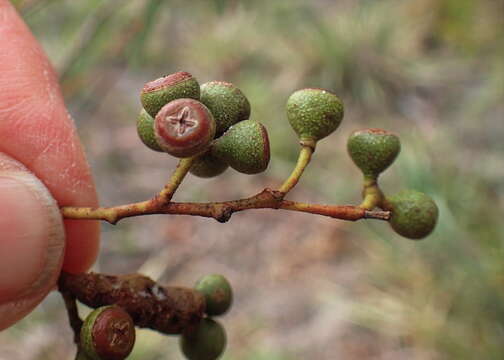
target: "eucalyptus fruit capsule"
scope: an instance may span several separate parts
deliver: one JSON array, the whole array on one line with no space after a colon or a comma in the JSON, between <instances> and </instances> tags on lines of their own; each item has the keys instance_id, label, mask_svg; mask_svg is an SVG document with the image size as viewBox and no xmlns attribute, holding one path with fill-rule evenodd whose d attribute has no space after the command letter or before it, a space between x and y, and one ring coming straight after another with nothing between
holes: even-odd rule
<instances>
[{"instance_id":1,"label":"eucalyptus fruit capsule","mask_svg":"<svg viewBox=\"0 0 504 360\"><path fill-rule=\"evenodd\" d=\"M397 233L405 237L412 239L420 239L426 237L432 232L436 225L439 213L438 208L432 198L425 194L414 190L403 190L397 194L386 198L385 204L385 208L391 212L391 217L389 222L393 230Z\"/></svg>"},{"instance_id":2,"label":"eucalyptus fruit capsule","mask_svg":"<svg viewBox=\"0 0 504 360\"><path fill-rule=\"evenodd\" d=\"M143 108L153 117L155 117L159 110L166 104L174 100L181 98L190 98L198 100L200 95L200 86L196 79L188 72L177 72L146 83L141 91L140 98Z\"/></svg>"},{"instance_id":3,"label":"eucalyptus fruit capsule","mask_svg":"<svg viewBox=\"0 0 504 360\"><path fill-rule=\"evenodd\" d=\"M200 92L200 101L208 107L214 116L216 123L216 133L217 137L223 133L231 126L243 120L249 119L251 110L249 101L245 96L242 91L233 84L221 81L213 81L201 85Z\"/></svg>"},{"instance_id":4,"label":"eucalyptus fruit capsule","mask_svg":"<svg viewBox=\"0 0 504 360\"><path fill-rule=\"evenodd\" d=\"M195 289L204 295L206 303L206 314L213 316L221 315L228 311L232 303L233 295L231 285L225 277L219 274L210 274L212 275L207 275L198 280L195 286Z\"/></svg>"},{"instance_id":5,"label":"eucalyptus fruit capsule","mask_svg":"<svg viewBox=\"0 0 504 360\"><path fill-rule=\"evenodd\" d=\"M207 151L196 159L189 172L198 177L205 178L209 178L217 176L223 173L229 166L228 164L219 159L212 155L211 151Z\"/></svg>"},{"instance_id":6,"label":"eucalyptus fruit capsule","mask_svg":"<svg viewBox=\"0 0 504 360\"><path fill-rule=\"evenodd\" d=\"M132 319L128 313L118 306L113 305L98 308L91 312L85 320L80 333L80 345L87 356L92 360L120 360L125 359L132 351L135 341L135 327Z\"/></svg>"},{"instance_id":7,"label":"eucalyptus fruit capsule","mask_svg":"<svg viewBox=\"0 0 504 360\"><path fill-rule=\"evenodd\" d=\"M220 137L213 142L211 150L213 155L229 164L232 168L242 173L249 174L254 174L262 172L267 168L270 158L270 152L268 135L266 129L261 123L251 120L245 120L236 124Z\"/></svg>"},{"instance_id":8,"label":"eucalyptus fruit capsule","mask_svg":"<svg viewBox=\"0 0 504 360\"><path fill-rule=\"evenodd\" d=\"M157 114L154 121L154 130L156 141L162 150L176 157L182 158L194 156L207 150L215 135L215 121L212 114L205 105L198 101L193 99L177 99L165 105Z\"/></svg>"},{"instance_id":9,"label":"eucalyptus fruit capsule","mask_svg":"<svg viewBox=\"0 0 504 360\"><path fill-rule=\"evenodd\" d=\"M335 94L323 89L307 88L296 91L289 97L286 108L288 120L302 142L309 143L313 143L327 136L337 129L343 119L344 111L343 103Z\"/></svg>"},{"instance_id":10,"label":"eucalyptus fruit capsule","mask_svg":"<svg viewBox=\"0 0 504 360\"><path fill-rule=\"evenodd\" d=\"M155 137L154 128L154 119L149 115L145 109L142 109L137 119L137 132L139 137L144 144L151 149L155 151L162 152L164 151L159 145Z\"/></svg>"},{"instance_id":11,"label":"eucalyptus fruit capsule","mask_svg":"<svg viewBox=\"0 0 504 360\"><path fill-rule=\"evenodd\" d=\"M353 132L350 136L347 143L347 149L349 154L356 166L360 168L365 177L376 179L378 175L390 166L399 154L401 148L400 141L397 135L382 129L364 129Z\"/></svg>"},{"instance_id":12,"label":"eucalyptus fruit capsule","mask_svg":"<svg viewBox=\"0 0 504 360\"><path fill-rule=\"evenodd\" d=\"M184 333L180 339L180 346L183 353L188 360L214 360L220 357L224 351L226 346L226 334L224 328L217 322L209 318L204 318L201 322L197 329L190 333Z\"/></svg>"}]
</instances>

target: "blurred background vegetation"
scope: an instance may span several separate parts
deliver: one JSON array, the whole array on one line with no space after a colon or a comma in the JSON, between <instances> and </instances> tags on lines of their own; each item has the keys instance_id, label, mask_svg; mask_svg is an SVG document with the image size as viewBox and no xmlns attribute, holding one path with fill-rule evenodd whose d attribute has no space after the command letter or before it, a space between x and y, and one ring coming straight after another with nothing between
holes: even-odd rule
<instances>
[{"instance_id":1,"label":"blurred background vegetation","mask_svg":"<svg viewBox=\"0 0 504 360\"><path fill-rule=\"evenodd\" d=\"M335 91L346 103L346 118L338 131L319 145L314 161L291 198L313 202L358 203L361 177L346 154L345 141L352 130L365 127L379 127L399 133L404 148L395 165L382 176L383 189L390 194L405 186L431 194L441 208L437 231L420 243L397 237L383 222L345 223L303 214L290 214L268 210L236 214L226 226L202 218L156 216L126 220L115 227L103 225L102 251L94 270L112 273L142 272L169 284L190 285L204 273L224 273L233 283L237 299L231 312L222 319L230 338L225 360L364 359L504 359L504 141L504 2L500 0L313 0L246 0L169 1L153 0L19 0L14 3L47 52L61 78L61 86L92 165L102 204L118 204L147 198L162 187L176 161L143 147L136 137L135 122L140 106L138 94L144 82L180 70L189 71L201 81L224 80L237 84L251 100L253 117L267 125L272 145L272 161L266 174L250 177L229 170L216 180L188 179L175 198L192 200L231 199L251 194L266 186L274 186L287 176L297 157L297 141L285 118L284 103L291 92L302 87L323 87ZM0 335L0 359L72 359L74 350L61 299L53 293L32 315ZM148 331L142 331L131 359L181 359L175 339Z\"/></svg>"}]
</instances>

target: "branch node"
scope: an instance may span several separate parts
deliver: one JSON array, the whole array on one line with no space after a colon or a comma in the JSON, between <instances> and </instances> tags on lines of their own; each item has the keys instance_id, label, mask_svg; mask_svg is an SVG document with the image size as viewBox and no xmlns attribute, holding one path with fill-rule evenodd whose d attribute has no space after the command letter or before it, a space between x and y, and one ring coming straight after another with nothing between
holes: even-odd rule
<instances>
[{"instance_id":1,"label":"branch node","mask_svg":"<svg viewBox=\"0 0 504 360\"><path fill-rule=\"evenodd\" d=\"M263 191L269 194L273 199L279 202L284 198L286 194L283 192L276 190L268 188L267 188Z\"/></svg>"},{"instance_id":2,"label":"branch node","mask_svg":"<svg viewBox=\"0 0 504 360\"><path fill-rule=\"evenodd\" d=\"M233 213L233 209L231 206L227 205L223 205L215 209L213 216L218 222L223 223L228 222L230 219Z\"/></svg>"}]
</instances>

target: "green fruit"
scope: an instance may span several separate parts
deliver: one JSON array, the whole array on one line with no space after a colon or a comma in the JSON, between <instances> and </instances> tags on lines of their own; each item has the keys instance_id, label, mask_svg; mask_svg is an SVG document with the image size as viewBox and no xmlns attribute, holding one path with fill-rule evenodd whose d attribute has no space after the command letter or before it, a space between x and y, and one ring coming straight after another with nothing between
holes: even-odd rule
<instances>
[{"instance_id":1,"label":"green fruit","mask_svg":"<svg viewBox=\"0 0 504 360\"><path fill-rule=\"evenodd\" d=\"M232 168L242 173L249 174L254 174L262 172L267 168L270 158L270 152L268 135L266 129L261 123L251 120L246 120L238 123L233 126L223 135L214 141L211 150L213 155L229 164Z\"/></svg>"},{"instance_id":2,"label":"green fruit","mask_svg":"<svg viewBox=\"0 0 504 360\"><path fill-rule=\"evenodd\" d=\"M114 305L110 306L104 306L96 309L89 314L85 320L81 329L80 336L80 345L85 354L92 360L119 360L126 359L131 352L135 342L135 327L131 316L124 310L117 306Z\"/></svg>"},{"instance_id":3,"label":"green fruit","mask_svg":"<svg viewBox=\"0 0 504 360\"><path fill-rule=\"evenodd\" d=\"M400 151L401 147L398 136L390 132L380 129L364 129L353 132L349 137L347 145L348 152L353 161L362 171L366 177L375 178L393 163Z\"/></svg>"},{"instance_id":4,"label":"green fruit","mask_svg":"<svg viewBox=\"0 0 504 360\"><path fill-rule=\"evenodd\" d=\"M159 110L166 104L176 99L183 98L190 98L198 100L200 95L200 88L196 79L190 74L186 72L178 72L149 82L145 84L141 92L140 97L141 102L145 110L153 117L155 117Z\"/></svg>"},{"instance_id":5,"label":"green fruit","mask_svg":"<svg viewBox=\"0 0 504 360\"><path fill-rule=\"evenodd\" d=\"M301 141L317 141L327 136L337 129L341 122L344 114L344 108L342 102L337 96L326 90L320 89L306 88L294 92L289 98L287 102L287 117L292 127L298 135Z\"/></svg>"},{"instance_id":6,"label":"green fruit","mask_svg":"<svg viewBox=\"0 0 504 360\"><path fill-rule=\"evenodd\" d=\"M426 194L412 190L404 190L395 195L386 198L385 208L391 211L391 217L389 222L394 231L403 236L412 239L420 239L425 237L432 232L437 222L438 216L438 208L434 201Z\"/></svg>"},{"instance_id":7,"label":"green fruit","mask_svg":"<svg viewBox=\"0 0 504 360\"><path fill-rule=\"evenodd\" d=\"M138 116L137 123L137 131L138 135L143 143L148 147L154 151L163 152L163 151L157 142L155 137L154 130L154 120L143 108Z\"/></svg>"},{"instance_id":8,"label":"green fruit","mask_svg":"<svg viewBox=\"0 0 504 360\"><path fill-rule=\"evenodd\" d=\"M234 85L230 83L218 81L213 81L201 85L200 101L208 107L214 116L216 123L216 135L217 137L224 133L228 128L236 123L249 118L251 109L250 108L250 103L243 93Z\"/></svg>"},{"instance_id":9,"label":"green fruit","mask_svg":"<svg viewBox=\"0 0 504 360\"><path fill-rule=\"evenodd\" d=\"M206 302L206 314L213 316L221 315L228 311L232 303L233 297L232 289L230 284L224 276L217 274L213 274L211 275L207 275L203 277L196 283L195 288L204 295Z\"/></svg>"},{"instance_id":10,"label":"green fruit","mask_svg":"<svg viewBox=\"0 0 504 360\"><path fill-rule=\"evenodd\" d=\"M181 158L194 156L204 152L208 149L215 135L215 121L212 114L207 107L197 100L184 98L172 101L164 106L157 114L154 120L154 132L156 141L163 150L173 156Z\"/></svg>"},{"instance_id":11,"label":"green fruit","mask_svg":"<svg viewBox=\"0 0 504 360\"><path fill-rule=\"evenodd\" d=\"M214 360L219 358L222 354L226 346L226 336L224 328L217 322L209 318L205 318L201 322L197 329L193 332L187 334L183 334L180 339L180 343L181 349L188 360Z\"/></svg>"},{"instance_id":12,"label":"green fruit","mask_svg":"<svg viewBox=\"0 0 504 360\"><path fill-rule=\"evenodd\" d=\"M205 178L209 178L217 176L223 173L229 166L228 164L220 160L212 155L210 151L208 151L203 154L197 158L197 159L191 167L190 172L194 175L198 177Z\"/></svg>"}]
</instances>

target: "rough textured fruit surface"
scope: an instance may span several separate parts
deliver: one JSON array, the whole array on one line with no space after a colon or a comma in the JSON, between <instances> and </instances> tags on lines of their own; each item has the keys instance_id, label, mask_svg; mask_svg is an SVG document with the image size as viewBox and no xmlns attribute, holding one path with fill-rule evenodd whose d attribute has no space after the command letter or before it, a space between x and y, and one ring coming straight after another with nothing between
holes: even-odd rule
<instances>
[{"instance_id":1,"label":"rough textured fruit surface","mask_svg":"<svg viewBox=\"0 0 504 360\"><path fill-rule=\"evenodd\" d=\"M153 118L163 106L171 101L181 98L190 98L198 100L200 95L200 87L198 82L190 73L184 72L177 72L146 83L141 91L140 98L143 107Z\"/></svg>"},{"instance_id":2,"label":"rough textured fruit surface","mask_svg":"<svg viewBox=\"0 0 504 360\"><path fill-rule=\"evenodd\" d=\"M353 132L350 136L347 143L347 149L350 156L354 162L362 171L365 176L375 178L393 163L400 151L401 147L398 136L390 132L380 129L364 129Z\"/></svg>"},{"instance_id":3,"label":"rough textured fruit surface","mask_svg":"<svg viewBox=\"0 0 504 360\"><path fill-rule=\"evenodd\" d=\"M234 85L230 83L219 81L213 81L201 85L200 101L208 107L214 116L216 123L216 135L219 136L225 132L229 127L241 121L249 118L251 109L250 108L250 103L241 90Z\"/></svg>"},{"instance_id":4,"label":"rough textured fruit surface","mask_svg":"<svg viewBox=\"0 0 504 360\"><path fill-rule=\"evenodd\" d=\"M327 136L337 129L343 119L344 111L343 103L337 96L326 90L309 88L296 91L289 98L287 102L287 117L292 127L298 135L301 140L310 140L317 141Z\"/></svg>"},{"instance_id":5,"label":"rough textured fruit surface","mask_svg":"<svg viewBox=\"0 0 504 360\"><path fill-rule=\"evenodd\" d=\"M154 118L147 113L145 109L142 109L138 117L137 122L137 132L139 137L144 144L151 149L155 151L163 152L162 148L159 145L156 140L154 130Z\"/></svg>"},{"instance_id":6,"label":"rough textured fruit surface","mask_svg":"<svg viewBox=\"0 0 504 360\"><path fill-rule=\"evenodd\" d=\"M246 120L238 123L233 126L222 136L213 142L211 151L213 155L229 164L232 168L242 173L249 174L254 174L262 172L267 168L270 158L270 152L268 135L266 129L261 123L251 120Z\"/></svg>"},{"instance_id":7,"label":"rough textured fruit surface","mask_svg":"<svg viewBox=\"0 0 504 360\"><path fill-rule=\"evenodd\" d=\"M209 178L217 176L223 173L229 166L228 164L212 155L210 151L206 151L203 155L199 156L190 169L190 173L198 177L205 178Z\"/></svg>"},{"instance_id":8,"label":"rough textured fruit surface","mask_svg":"<svg viewBox=\"0 0 504 360\"><path fill-rule=\"evenodd\" d=\"M133 321L129 314L119 307L113 305L98 308L89 314L83 324L80 335L81 346L88 357L93 360L120 360L125 359L132 351L135 341L135 329Z\"/></svg>"},{"instance_id":9,"label":"rough textured fruit surface","mask_svg":"<svg viewBox=\"0 0 504 360\"><path fill-rule=\"evenodd\" d=\"M386 199L387 209L392 212L389 222L394 231L403 236L412 239L420 239L429 235L435 227L438 217L438 208L434 201L426 194L412 190L403 190L397 194Z\"/></svg>"},{"instance_id":10,"label":"rough textured fruit surface","mask_svg":"<svg viewBox=\"0 0 504 360\"><path fill-rule=\"evenodd\" d=\"M176 157L182 158L196 155L207 150L215 135L215 121L209 109L199 101L192 99L177 99L165 105L157 114L154 121L154 130L156 141L164 151Z\"/></svg>"},{"instance_id":11,"label":"rough textured fruit surface","mask_svg":"<svg viewBox=\"0 0 504 360\"><path fill-rule=\"evenodd\" d=\"M214 360L219 358L224 351L226 346L226 336L224 328L217 322L209 318L204 318L201 322L198 328L193 332L189 334L183 334L180 339L180 344L183 354L190 360Z\"/></svg>"},{"instance_id":12,"label":"rough textured fruit surface","mask_svg":"<svg viewBox=\"0 0 504 360\"><path fill-rule=\"evenodd\" d=\"M221 315L228 311L232 304L233 296L231 285L225 277L219 274L211 274L203 277L196 283L195 288L204 295L206 302L206 314L213 316Z\"/></svg>"}]
</instances>

